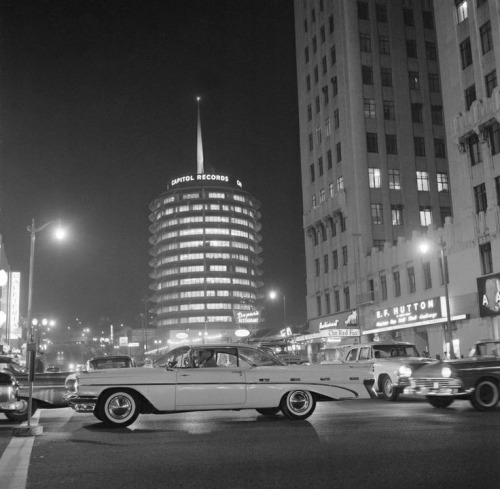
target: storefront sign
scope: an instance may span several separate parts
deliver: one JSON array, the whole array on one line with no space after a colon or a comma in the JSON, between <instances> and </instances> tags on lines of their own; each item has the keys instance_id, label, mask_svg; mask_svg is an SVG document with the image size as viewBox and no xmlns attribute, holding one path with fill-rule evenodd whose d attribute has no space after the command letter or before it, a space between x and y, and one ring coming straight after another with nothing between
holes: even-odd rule
<instances>
[{"instance_id":1,"label":"storefront sign","mask_svg":"<svg viewBox=\"0 0 500 489\"><path fill-rule=\"evenodd\" d=\"M477 284L479 303L479 307L480 317L500 316L500 273L496 274L477 278Z\"/></svg>"},{"instance_id":2,"label":"storefront sign","mask_svg":"<svg viewBox=\"0 0 500 489\"><path fill-rule=\"evenodd\" d=\"M358 324L358 314L356 309L341 315L337 315L333 316L327 320L322 320L319 324L319 330L334 328L340 328L346 326L353 326Z\"/></svg>"},{"instance_id":3,"label":"storefront sign","mask_svg":"<svg viewBox=\"0 0 500 489\"><path fill-rule=\"evenodd\" d=\"M355 337L360 336L360 330L355 328L351 329L331 329L322 331L318 333L314 333L300 336L298 336L294 339L298 342L302 341L306 341L321 338L334 338L351 337Z\"/></svg>"},{"instance_id":4,"label":"storefront sign","mask_svg":"<svg viewBox=\"0 0 500 489\"><path fill-rule=\"evenodd\" d=\"M259 323L260 319L260 311L242 312L238 311L235 315L236 323L240 324Z\"/></svg>"},{"instance_id":5,"label":"storefront sign","mask_svg":"<svg viewBox=\"0 0 500 489\"><path fill-rule=\"evenodd\" d=\"M411 325L415 323L429 322L441 317L446 310L444 304L442 308L441 302L445 299L442 297L440 297L418 301L383 309L376 310L374 316L375 325L377 328L391 326L402 326Z\"/></svg>"}]
</instances>

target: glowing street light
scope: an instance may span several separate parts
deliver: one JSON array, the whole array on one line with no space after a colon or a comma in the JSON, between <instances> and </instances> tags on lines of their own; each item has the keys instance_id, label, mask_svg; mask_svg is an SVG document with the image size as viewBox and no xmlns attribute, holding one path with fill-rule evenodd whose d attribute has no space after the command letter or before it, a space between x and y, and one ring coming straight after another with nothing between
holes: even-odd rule
<instances>
[{"instance_id":1,"label":"glowing street light","mask_svg":"<svg viewBox=\"0 0 500 489\"><path fill-rule=\"evenodd\" d=\"M36 234L44 230L54 224L58 224L54 235L57 240L62 240L65 236L65 232L60 225L58 221L50 221L37 228L35 225L35 219L32 219L32 224L26 228L31 236L30 247L29 280L28 287L28 301L27 322L29 330L28 343L27 347L28 357L29 374L28 378L29 382L29 395L27 419L27 434L38 434L40 430L31 430L31 421L32 399L35 370L36 344L34 340L34 329L32 309L33 278L35 255L35 246Z\"/></svg>"},{"instance_id":2,"label":"glowing street light","mask_svg":"<svg viewBox=\"0 0 500 489\"><path fill-rule=\"evenodd\" d=\"M280 294L283 300L283 310L284 326L285 328L287 324L286 305L286 298L285 294L276 290L271 290L268 295L268 297L272 300L276 300L279 298Z\"/></svg>"},{"instance_id":3,"label":"glowing street light","mask_svg":"<svg viewBox=\"0 0 500 489\"><path fill-rule=\"evenodd\" d=\"M446 316L446 323L444 326L444 331L445 341L449 344L450 352L450 358L455 359L456 357L452 338L451 329L450 304L449 303L448 277L447 268L445 264L445 256L444 251L446 244L441 235L438 242L428 237L419 246L421 252L425 254L430 251L432 247L431 243L439 246L440 252L440 260L441 276L443 277L445 292Z\"/></svg>"}]
</instances>

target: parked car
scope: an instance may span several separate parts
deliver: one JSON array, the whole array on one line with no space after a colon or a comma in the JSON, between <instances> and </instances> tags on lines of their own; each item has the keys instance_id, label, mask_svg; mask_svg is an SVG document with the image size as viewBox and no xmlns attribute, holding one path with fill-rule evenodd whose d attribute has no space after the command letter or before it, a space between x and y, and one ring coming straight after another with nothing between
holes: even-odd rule
<instances>
[{"instance_id":1,"label":"parked car","mask_svg":"<svg viewBox=\"0 0 500 489\"><path fill-rule=\"evenodd\" d=\"M39 407L48 408L56 408L68 406L67 400L63 398L65 391L65 382L68 372L45 372L45 373L35 373L32 396L32 414L34 414ZM21 366L14 357L0 355L0 370L4 370L14 375L19 386L19 399L22 403L21 409L7 412L5 414L10 420L22 422L26 420L28 416L28 409L29 389L28 374L26 368Z\"/></svg>"},{"instance_id":2,"label":"parked car","mask_svg":"<svg viewBox=\"0 0 500 489\"><path fill-rule=\"evenodd\" d=\"M127 368L136 367L136 364L132 357L125 355L111 355L109 356L102 356L94 357L86 362L81 369L76 372L73 372L67 376L65 382L66 390L73 390L73 385L76 381L78 373L84 371L100 370L114 368Z\"/></svg>"},{"instance_id":3,"label":"parked car","mask_svg":"<svg viewBox=\"0 0 500 489\"><path fill-rule=\"evenodd\" d=\"M135 367L136 364L133 358L127 355L112 355L110 356L103 356L95 357L87 361L86 366L86 370L96 370L112 368L126 368Z\"/></svg>"},{"instance_id":4,"label":"parked car","mask_svg":"<svg viewBox=\"0 0 500 489\"><path fill-rule=\"evenodd\" d=\"M87 371L77 374L76 382L70 386L67 397L70 405L77 412L92 413L107 426L114 427L127 426L134 422L140 413L162 414L188 411L256 409L261 415L275 415L280 411L289 418L295 420L308 418L315 410L316 402L373 397L373 376L368 366L354 369L352 365L322 366L286 365L274 356L252 345L212 345L182 346L168 352L160 366L153 368L131 368Z\"/></svg>"},{"instance_id":5,"label":"parked car","mask_svg":"<svg viewBox=\"0 0 500 489\"><path fill-rule=\"evenodd\" d=\"M444 408L449 406L457 399L465 399L470 401L474 408L480 411L489 411L495 408L500 399L500 339L486 339L477 342L467 358L454 360L448 360L424 367L415 372L410 379L410 386L404 392L425 396L431 405L438 408Z\"/></svg>"},{"instance_id":6,"label":"parked car","mask_svg":"<svg viewBox=\"0 0 500 489\"><path fill-rule=\"evenodd\" d=\"M389 401L396 401L405 388L410 385L409 380L410 374L423 366L438 361L423 356L413 344L405 342L387 341L379 341L377 342L363 343L353 345L346 350L341 362L354 365L370 365L374 375L375 383L375 389L380 396Z\"/></svg>"},{"instance_id":7,"label":"parked car","mask_svg":"<svg viewBox=\"0 0 500 489\"><path fill-rule=\"evenodd\" d=\"M13 374L5 370L0 370L0 413L4 413L7 417L12 412L20 410L24 408L24 401L19 399L19 387L16 379Z\"/></svg>"}]
</instances>

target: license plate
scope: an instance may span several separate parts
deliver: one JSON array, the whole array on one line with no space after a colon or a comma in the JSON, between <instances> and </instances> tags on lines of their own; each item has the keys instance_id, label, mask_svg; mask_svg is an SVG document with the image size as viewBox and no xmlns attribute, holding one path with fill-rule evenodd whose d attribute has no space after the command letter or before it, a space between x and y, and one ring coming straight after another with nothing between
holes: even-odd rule
<instances>
[{"instance_id":1,"label":"license plate","mask_svg":"<svg viewBox=\"0 0 500 489\"><path fill-rule=\"evenodd\" d=\"M434 382L433 384L433 388L435 389L439 389L439 382Z\"/></svg>"}]
</instances>

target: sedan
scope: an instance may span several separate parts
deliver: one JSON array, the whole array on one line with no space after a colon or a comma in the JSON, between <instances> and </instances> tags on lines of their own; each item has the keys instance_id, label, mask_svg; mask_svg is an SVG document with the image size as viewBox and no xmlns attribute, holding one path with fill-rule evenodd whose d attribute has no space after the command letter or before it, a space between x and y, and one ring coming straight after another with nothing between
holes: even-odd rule
<instances>
[{"instance_id":1,"label":"sedan","mask_svg":"<svg viewBox=\"0 0 500 489\"><path fill-rule=\"evenodd\" d=\"M410 379L410 386L405 389L406 393L425 396L431 405L438 408L446 408L456 400L464 399L469 400L475 409L479 411L489 411L495 409L500 400L500 339L486 339L477 342L467 358L463 359L450 360L424 367L416 371Z\"/></svg>"},{"instance_id":2,"label":"sedan","mask_svg":"<svg viewBox=\"0 0 500 489\"><path fill-rule=\"evenodd\" d=\"M140 413L162 414L179 412L209 410L231 410L254 409L262 415L277 415L280 411L291 420L304 420L315 411L316 402L375 397L373 389L373 375L368 366L337 365L333 366L320 365L316 366L286 365L273 355L249 345L212 345L182 346L170 351L160 365L154 368L128 368L90 371L78 374L67 395L70 406L77 412L91 412L108 427L128 426L135 421Z\"/></svg>"},{"instance_id":3,"label":"sedan","mask_svg":"<svg viewBox=\"0 0 500 489\"><path fill-rule=\"evenodd\" d=\"M33 385L32 396L31 415L39 408L52 408L67 407L67 401L62 397L65 393L65 382L68 372L55 372L53 373L36 373ZM10 410L4 414L11 420L21 422L27 420L28 416L29 392L29 378L26 369L19 364L16 359L10 356L0 355L0 370L4 370L13 374L19 385L19 393L20 407L16 410Z\"/></svg>"}]
</instances>

